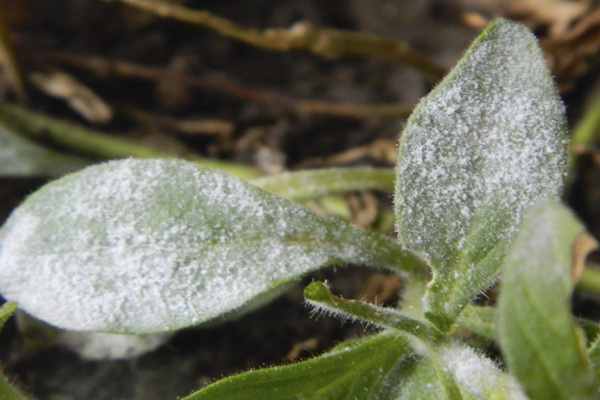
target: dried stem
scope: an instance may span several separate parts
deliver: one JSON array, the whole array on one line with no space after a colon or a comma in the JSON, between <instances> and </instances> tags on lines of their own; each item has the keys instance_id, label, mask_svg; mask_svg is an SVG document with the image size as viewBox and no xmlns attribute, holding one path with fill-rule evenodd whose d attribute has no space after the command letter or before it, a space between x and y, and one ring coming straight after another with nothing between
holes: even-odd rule
<instances>
[{"instance_id":1,"label":"dried stem","mask_svg":"<svg viewBox=\"0 0 600 400\"><path fill-rule=\"evenodd\" d=\"M0 0L0 62L5 72L7 78L18 99L21 104L26 104L28 99L24 77L18 63L11 44L10 41L10 33L5 20L4 5Z\"/></svg>"},{"instance_id":2,"label":"dried stem","mask_svg":"<svg viewBox=\"0 0 600 400\"><path fill-rule=\"evenodd\" d=\"M417 69L434 80L438 80L445 74L445 70L431 61L426 57L413 51L403 42L366 33L317 28L307 23L300 23L293 26L289 29L268 29L264 31L237 24L229 20L202 10L194 10L175 4L153 0L116 0L165 18L172 18L187 23L197 25L214 30L222 35L238 40L253 46L276 51L305 50L317 55L327 58L335 58L347 55L353 55L401 62Z\"/></svg>"},{"instance_id":3,"label":"dried stem","mask_svg":"<svg viewBox=\"0 0 600 400\"><path fill-rule=\"evenodd\" d=\"M413 110L413 105L397 104L376 104L366 105L295 99L272 93L248 88L235 83L230 79L226 79L221 75L214 75L199 77L177 73L162 69L124 61L114 60L93 56L85 57L62 54L54 54L45 57L45 58L80 68L91 70L103 76L114 74L125 77L153 81L161 81L170 80L175 81L179 84L198 89L224 94L242 100L251 101L261 105L280 109L284 111L300 114L323 115L344 118L395 118L408 115Z\"/></svg>"}]
</instances>

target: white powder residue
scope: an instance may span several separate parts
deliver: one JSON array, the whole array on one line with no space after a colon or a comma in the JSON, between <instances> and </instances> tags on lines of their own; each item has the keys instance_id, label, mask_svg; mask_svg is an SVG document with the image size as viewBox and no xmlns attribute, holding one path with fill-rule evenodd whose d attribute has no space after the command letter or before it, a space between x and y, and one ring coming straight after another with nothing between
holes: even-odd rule
<instances>
[{"instance_id":1,"label":"white powder residue","mask_svg":"<svg viewBox=\"0 0 600 400\"><path fill-rule=\"evenodd\" d=\"M409 121L401 139L396 196L397 229L407 247L423 251L435 266L446 265L465 248L467 237L484 213L487 220L478 222L500 228L486 233L491 237L478 237L478 243L492 248L498 239L510 241L517 231L524 210L544 198L557 198L560 193L566 168L566 124L563 106L558 98L542 54L532 34L524 26L503 20L477 42L449 77L419 104Z\"/></svg>"},{"instance_id":2,"label":"white powder residue","mask_svg":"<svg viewBox=\"0 0 600 400\"><path fill-rule=\"evenodd\" d=\"M437 353L438 360L441 366L448 372L453 375L462 390L465 390L471 394L485 398L495 398L500 395L504 398L515 400L527 400L528 398L515 380L511 376L504 373L489 359L478 354L471 348L457 344L441 347Z\"/></svg>"},{"instance_id":3,"label":"white powder residue","mask_svg":"<svg viewBox=\"0 0 600 400\"><path fill-rule=\"evenodd\" d=\"M210 319L241 307L250 300L304 273L324 265L339 262L373 264L390 263L389 254L364 252L365 245L381 244L384 249L395 245L386 238L369 234L343 222L318 216L300 205L264 192L236 178L214 170L206 170L188 162L173 160L132 160L107 163L91 167L47 185L34 194L16 210L0 232L0 291L5 298L19 303L20 307L36 317L65 329L133 333L149 333L175 329Z\"/></svg>"}]
</instances>

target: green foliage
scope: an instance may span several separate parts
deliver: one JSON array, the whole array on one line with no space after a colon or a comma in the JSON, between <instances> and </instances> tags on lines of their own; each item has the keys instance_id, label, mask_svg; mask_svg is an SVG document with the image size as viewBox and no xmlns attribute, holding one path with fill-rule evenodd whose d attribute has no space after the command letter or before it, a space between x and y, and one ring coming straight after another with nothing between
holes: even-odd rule
<instances>
[{"instance_id":1,"label":"green foliage","mask_svg":"<svg viewBox=\"0 0 600 400\"><path fill-rule=\"evenodd\" d=\"M17 135L7 126L0 122L0 176L4 177L27 176L56 177L71 172L76 171L92 163L91 161L78 157L65 155L41 146Z\"/></svg>"},{"instance_id":2,"label":"green foliage","mask_svg":"<svg viewBox=\"0 0 600 400\"><path fill-rule=\"evenodd\" d=\"M229 400L240 400L264 398L271 400L311 400L324 399L339 400L351 398L358 400L379 400L382 388L397 364L402 363L404 358L410 355L408 341L395 335L379 335L344 343L323 356L292 365L250 372L222 380L197 393L185 398L184 400L206 400L210 399Z\"/></svg>"},{"instance_id":3,"label":"green foliage","mask_svg":"<svg viewBox=\"0 0 600 400\"><path fill-rule=\"evenodd\" d=\"M414 254L401 248L390 239L352 226L340 220L328 219L317 215L300 205L261 190L232 176L179 160L130 159L93 166L50 183L28 198L12 215L1 231L2 249L0 256L0 292L33 316L64 329L141 334L169 331L208 321L244 307L253 307L277 294L296 278L325 265L354 263L410 270L418 268L421 262Z\"/></svg>"},{"instance_id":4,"label":"green foliage","mask_svg":"<svg viewBox=\"0 0 600 400\"><path fill-rule=\"evenodd\" d=\"M553 203L545 203L536 207L529 212L519 235L504 263L503 286L498 305L499 317L499 338L507 365L518 378L532 400L543 399L597 399L597 389L585 348L585 337L571 315L569 301L574 285L572 279L573 257L572 250L577 239L584 231L582 224L570 213L560 205Z\"/></svg>"},{"instance_id":5,"label":"green foliage","mask_svg":"<svg viewBox=\"0 0 600 400\"><path fill-rule=\"evenodd\" d=\"M25 395L19 390L10 383L8 378L0 373L0 399L5 400L27 400L28 396ZM14 312L17 307L17 303L5 303L0 310L0 329Z\"/></svg>"},{"instance_id":6,"label":"green foliage","mask_svg":"<svg viewBox=\"0 0 600 400\"><path fill-rule=\"evenodd\" d=\"M597 393L600 365L599 325L589 322L575 323L569 309L573 244L584 228L557 201L565 178L567 145L564 111L533 35L521 25L499 19L484 31L454 70L416 108L401 139L395 189L395 223L402 245L387 237L354 227L341 220L319 216L282 196L301 201L348 190L390 189L392 173L378 170L320 170L257 179L252 182L275 195L232 176L185 161L132 159L93 166L53 182L33 194L14 212L0 232L0 293L34 316L64 329L138 334L169 331L220 318L258 306L286 289L289 283L322 266L353 263L391 269L403 275L402 301L397 308L384 308L358 300L345 300L331 293L325 283L315 282L305 288L306 302L317 311L366 322L382 332L340 344L326 354L296 364L257 370L223 379L184 399L376 399L380 400L437 399L593 399ZM504 273L498 309L468 304L497 280L502 266ZM499 344L507 368L501 369L484 353L491 343ZM428 262L434 278L429 282ZM586 338L593 343L586 352Z\"/></svg>"},{"instance_id":7,"label":"green foliage","mask_svg":"<svg viewBox=\"0 0 600 400\"><path fill-rule=\"evenodd\" d=\"M428 318L444 331L449 331L463 306L495 280L501 262L518 229L523 212L542 198L558 198L566 169L566 127L564 110L534 37L526 28L517 24L504 21L492 25L477 39L457 66L416 108L409 120L400 142L395 201L398 233L404 245L423 252L429 259L435 275L427 296Z\"/></svg>"}]
</instances>

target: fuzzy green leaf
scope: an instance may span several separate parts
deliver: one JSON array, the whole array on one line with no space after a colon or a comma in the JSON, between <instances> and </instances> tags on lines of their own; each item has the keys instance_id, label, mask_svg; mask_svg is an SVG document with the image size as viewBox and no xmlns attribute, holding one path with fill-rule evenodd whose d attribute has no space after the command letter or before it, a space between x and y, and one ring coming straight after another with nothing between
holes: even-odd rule
<instances>
[{"instance_id":1,"label":"fuzzy green leaf","mask_svg":"<svg viewBox=\"0 0 600 400\"><path fill-rule=\"evenodd\" d=\"M557 94L543 56L532 33L522 25L504 20L500 20L491 24L474 43L456 67L416 108L409 120L400 142L395 199L396 227L403 244L410 248L421 251L428 257L434 272L427 299L427 317L445 332L451 330L453 322L463 306L495 280L500 264L517 232L524 211L542 198L557 198L561 192L567 159L566 125L564 108Z\"/></svg>"},{"instance_id":2,"label":"fuzzy green leaf","mask_svg":"<svg viewBox=\"0 0 600 400\"><path fill-rule=\"evenodd\" d=\"M497 341L497 329L496 318L497 314L495 308L469 305L463 309L463 311L456 322L459 327L470 331L490 341Z\"/></svg>"},{"instance_id":3,"label":"fuzzy green leaf","mask_svg":"<svg viewBox=\"0 0 600 400\"><path fill-rule=\"evenodd\" d=\"M8 319L13 314L16 309L17 305L16 303L5 303L0 310L0 329Z\"/></svg>"},{"instance_id":4,"label":"fuzzy green leaf","mask_svg":"<svg viewBox=\"0 0 600 400\"><path fill-rule=\"evenodd\" d=\"M593 374L586 353L584 335L573 319L570 309L570 298L573 287L572 277L573 247L578 237L585 229L568 210L556 203L546 202L531 210L527 215L521 230L503 265L502 287L499 299L499 337L502 351L509 369L519 380L532 400L555 399L596 399L597 395Z\"/></svg>"},{"instance_id":5,"label":"fuzzy green leaf","mask_svg":"<svg viewBox=\"0 0 600 400\"><path fill-rule=\"evenodd\" d=\"M600 335L598 335L594 341L593 341L588 349L588 355L590 359L593 371L597 382L600 382Z\"/></svg>"},{"instance_id":6,"label":"fuzzy green leaf","mask_svg":"<svg viewBox=\"0 0 600 400\"><path fill-rule=\"evenodd\" d=\"M318 216L302 206L259 189L233 176L183 161L129 159L97 165L50 183L32 195L13 214L0 232L0 292L33 316L64 329L142 334L168 331L200 323L258 303L279 293L292 280L324 265L352 263L411 270L422 266L421 261L411 252L405 251L390 239L350 225L342 221Z\"/></svg>"},{"instance_id":7,"label":"fuzzy green leaf","mask_svg":"<svg viewBox=\"0 0 600 400\"><path fill-rule=\"evenodd\" d=\"M182 400L237 400L258 399L281 400L345 400L351 398L355 400L395 400L396 397L381 397L382 386L395 365L401 362L407 353L408 340L392 335L380 335L351 342L344 342L325 355L292 365L253 371L221 380Z\"/></svg>"},{"instance_id":8,"label":"fuzzy green leaf","mask_svg":"<svg viewBox=\"0 0 600 400\"><path fill-rule=\"evenodd\" d=\"M459 344L451 344L431 352L431 356L434 360L437 368L449 378L453 379L463 399L526 400L527 398L521 388L513 378L502 371L490 360L469 347Z\"/></svg>"},{"instance_id":9,"label":"fuzzy green leaf","mask_svg":"<svg viewBox=\"0 0 600 400\"><path fill-rule=\"evenodd\" d=\"M20 136L2 122L0 122L0 176L11 177L31 176L42 177L55 177L84 168L93 162L79 157L62 154L53 150L48 149Z\"/></svg>"},{"instance_id":10,"label":"fuzzy green leaf","mask_svg":"<svg viewBox=\"0 0 600 400\"><path fill-rule=\"evenodd\" d=\"M12 385L7 377L0 371L0 399L5 400L27 400L30 398L24 394L13 385ZM0 310L0 329L14 312L16 309L16 303L5 303Z\"/></svg>"},{"instance_id":11,"label":"fuzzy green leaf","mask_svg":"<svg viewBox=\"0 0 600 400\"><path fill-rule=\"evenodd\" d=\"M427 322L412 318L403 314L399 311L394 309L381 307L368 303L357 300L345 300L332 294L324 283L320 282L313 282L306 287L304 291L304 295L308 304L316 310L338 316L344 319L348 318L361 320L379 326L398 330L409 334L423 341L430 343L436 343L440 342L444 339L443 335L436 330Z\"/></svg>"},{"instance_id":12,"label":"fuzzy green leaf","mask_svg":"<svg viewBox=\"0 0 600 400\"><path fill-rule=\"evenodd\" d=\"M490 360L469 347L456 343L446 343L438 347L430 347L423 356L416 356L397 365L390 375L387 391L394 394L393 400L481 400L485 399L502 400L526 400L526 396L516 381L500 369Z\"/></svg>"}]
</instances>

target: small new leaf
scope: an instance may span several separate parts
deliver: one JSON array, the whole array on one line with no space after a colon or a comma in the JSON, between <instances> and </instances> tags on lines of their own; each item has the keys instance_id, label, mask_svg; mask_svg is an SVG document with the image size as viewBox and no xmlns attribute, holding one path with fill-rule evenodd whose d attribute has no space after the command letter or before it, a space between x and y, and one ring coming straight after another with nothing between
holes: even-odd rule
<instances>
[{"instance_id":1,"label":"small new leaf","mask_svg":"<svg viewBox=\"0 0 600 400\"><path fill-rule=\"evenodd\" d=\"M210 320L241 308L256 305L280 292L291 280L325 265L353 263L409 270L422 267L421 260L386 237L368 232L339 220L324 218L293 202L263 191L239 179L216 170L204 169L192 163L175 160L130 159L97 165L50 183L29 197L12 215L0 232L0 292L33 316L64 329L136 334L156 333L173 330Z\"/></svg>"},{"instance_id":2,"label":"small new leaf","mask_svg":"<svg viewBox=\"0 0 600 400\"><path fill-rule=\"evenodd\" d=\"M0 399L5 400L28 400L29 398L13 385L12 385L7 377L0 371ZM14 312L17 306L16 303L5 303L0 310L0 329Z\"/></svg>"},{"instance_id":3,"label":"small new leaf","mask_svg":"<svg viewBox=\"0 0 600 400\"><path fill-rule=\"evenodd\" d=\"M345 318L356 319L371 323L377 326L394 329L411 335L428 343L439 343L444 340L444 336L427 322L412 318L403 314L399 311L394 309L380 307L375 305L357 300L347 300L337 297L332 294L324 283L320 282L313 282L305 288L304 295L307 303L317 311L322 311Z\"/></svg>"},{"instance_id":4,"label":"small new leaf","mask_svg":"<svg viewBox=\"0 0 600 400\"><path fill-rule=\"evenodd\" d=\"M474 43L457 66L416 108L409 120L400 142L395 199L396 224L399 235L404 245L422 252L428 257L434 272L427 299L427 317L444 331L449 331L463 306L495 280L500 264L517 232L524 211L542 198L557 198L562 188L567 159L566 126L564 108L557 94L543 56L532 33L522 25L503 19L491 24Z\"/></svg>"},{"instance_id":5,"label":"small new leaf","mask_svg":"<svg viewBox=\"0 0 600 400\"><path fill-rule=\"evenodd\" d=\"M15 303L5 303L0 310L0 328L1 328L14 312L16 310L17 304Z\"/></svg>"},{"instance_id":6,"label":"small new leaf","mask_svg":"<svg viewBox=\"0 0 600 400\"><path fill-rule=\"evenodd\" d=\"M407 362L398 365L390 382L389 392L394 393L394 400L428 400L433 399L456 400L479 400L483 399L506 400L526 400L527 398L515 379L500 369L490 360L471 348L458 343L445 342L442 346L426 349L425 354L418 358L414 356L412 365Z\"/></svg>"},{"instance_id":7,"label":"small new leaf","mask_svg":"<svg viewBox=\"0 0 600 400\"><path fill-rule=\"evenodd\" d=\"M344 342L325 355L292 365L253 371L221 380L183 399L184 400L237 400L258 399L281 400L343 400L347 399L362 400L396 400L396 395L382 396L383 385L387 383L387 378L397 364L402 362L408 351L408 341L399 336L382 334L377 336L364 338L353 342Z\"/></svg>"},{"instance_id":8,"label":"small new leaf","mask_svg":"<svg viewBox=\"0 0 600 400\"><path fill-rule=\"evenodd\" d=\"M499 312L498 329L501 348L510 371L516 376L532 400L555 399L597 399L597 392L591 367L586 354L584 334L572 318L570 307L570 298L574 283L572 279L573 249L577 239L584 231L582 224L567 210L557 203L545 202L531 210L525 218L523 227L503 264L503 276L498 308Z\"/></svg>"}]
</instances>

